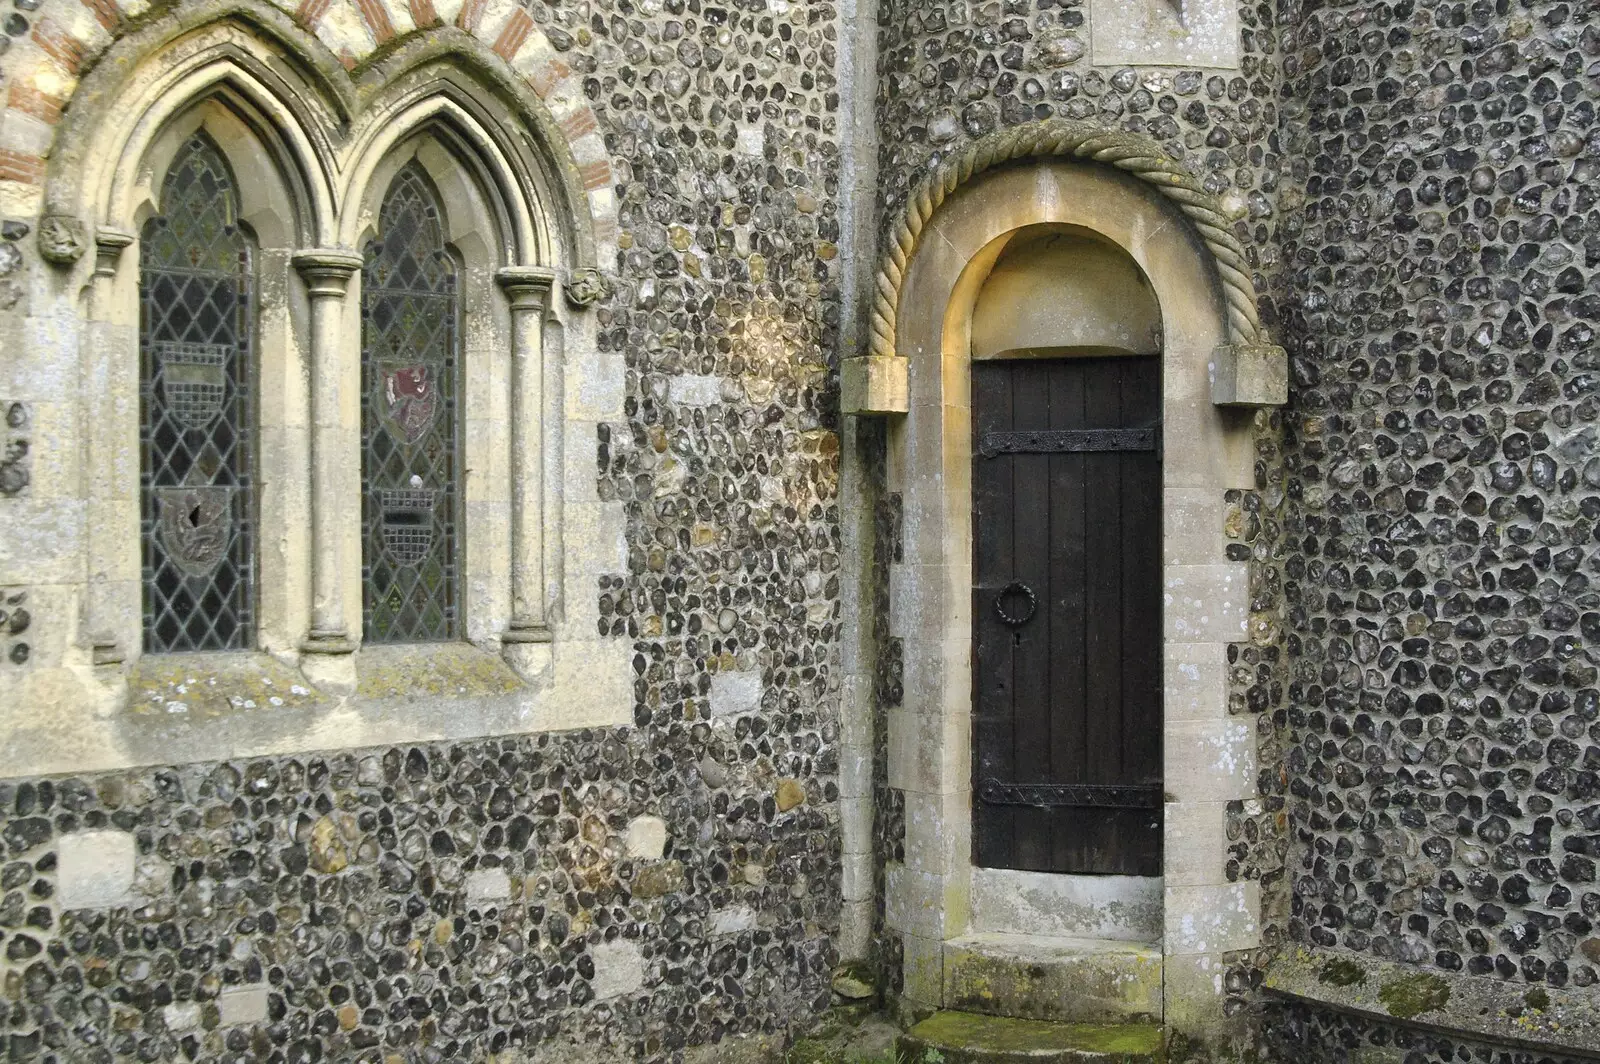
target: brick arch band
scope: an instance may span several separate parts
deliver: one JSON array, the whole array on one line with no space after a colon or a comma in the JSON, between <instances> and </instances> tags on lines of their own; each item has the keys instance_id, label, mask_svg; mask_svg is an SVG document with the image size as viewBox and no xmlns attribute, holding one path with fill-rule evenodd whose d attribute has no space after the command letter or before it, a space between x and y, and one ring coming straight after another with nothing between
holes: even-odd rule
<instances>
[{"instance_id":1,"label":"brick arch band","mask_svg":"<svg viewBox=\"0 0 1600 1064\"><path fill-rule=\"evenodd\" d=\"M214 8L166 7L150 10L136 0L49 0L36 19L26 49L13 49L3 62L10 84L0 107L0 181L38 187L43 193L40 245L46 259L65 264L81 254L88 235L76 230L76 202L63 202L61 171L62 130L73 124L78 95L106 65L123 66L134 60L114 54L119 46L135 37L150 37L152 47L164 37L237 16L258 27L282 27L273 39L315 45L290 49L314 69L337 118L347 121L363 104L371 83L406 55L428 47L423 31L434 31L460 49L468 46L506 82L534 103L524 114L547 153L564 207L584 223L573 227L572 267L579 271L585 300L597 285L597 247L615 239L614 173L597 116L583 90L581 79L524 8L507 0L298 0L234 0Z\"/></svg>"},{"instance_id":2,"label":"brick arch band","mask_svg":"<svg viewBox=\"0 0 1600 1064\"><path fill-rule=\"evenodd\" d=\"M890 228L890 242L876 276L868 360L888 366L896 374L897 309L902 285L925 228L940 206L973 177L1013 161L1059 159L1085 161L1111 166L1148 184L1188 218L1215 265L1226 302L1229 342L1217 351L1213 400L1220 405L1261 406L1282 404L1286 382L1286 355L1272 342L1260 318L1243 245L1230 229L1230 218L1215 195L1206 191L1200 180L1147 135L1108 129L1070 120L1054 119L1014 127L981 138L952 156L913 189ZM846 406L864 413L895 413L850 401L848 382Z\"/></svg>"}]
</instances>

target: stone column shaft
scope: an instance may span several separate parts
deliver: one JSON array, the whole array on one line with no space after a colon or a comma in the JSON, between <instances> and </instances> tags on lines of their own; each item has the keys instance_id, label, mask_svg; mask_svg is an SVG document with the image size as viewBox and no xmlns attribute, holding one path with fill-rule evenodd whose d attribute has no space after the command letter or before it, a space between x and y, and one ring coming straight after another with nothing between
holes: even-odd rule
<instances>
[{"instance_id":1,"label":"stone column shaft","mask_svg":"<svg viewBox=\"0 0 1600 1064\"><path fill-rule=\"evenodd\" d=\"M341 391L345 365L342 357L345 322L345 300L351 276L364 265L361 255L342 249L314 249L296 253L293 263L307 285L311 314L309 361L312 385L310 469L312 525L312 613L309 634L301 649L307 653L348 654L355 649L345 610L342 516L349 508L339 496L340 472L359 456L341 452L347 436Z\"/></svg>"},{"instance_id":2,"label":"stone column shaft","mask_svg":"<svg viewBox=\"0 0 1600 1064\"><path fill-rule=\"evenodd\" d=\"M511 461L512 617L502 640L507 644L550 642L551 638L546 605L544 522L545 497L543 440L544 376L543 323L554 281L554 273L542 267L505 267L496 275L510 302L511 324Z\"/></svg>"},{"instance_id":3,"label":"stone column shaft","mask_svg":"<svg viewBox=\"0 0 1600 1064\"><path fill-rule=\"evenodd\" d=\"M125 376L125 358L137 368L139 357L136 343L129 344L132 328L116 308L116 282L123 251L135 242L134 234L102 226L95 232L95 263L84 340L87 348L83 362L83 456L88 498L87 555L88 581L84 603L84 625L94 665L115 665L125 660L128 650L119 639L119 622L111 574L120 548L115 510L125 489L118 481L117 440L110 434L121 422L117 416L116 377Z\"/></svg>"}]
</instances>

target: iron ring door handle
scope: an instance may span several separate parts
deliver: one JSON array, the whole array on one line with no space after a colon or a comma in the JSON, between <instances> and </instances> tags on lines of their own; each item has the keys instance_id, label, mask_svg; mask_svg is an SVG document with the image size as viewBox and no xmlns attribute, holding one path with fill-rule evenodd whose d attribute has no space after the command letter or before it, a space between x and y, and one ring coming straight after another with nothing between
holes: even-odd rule
<instances>
[{"instance_id":1,"label":"iron ring door handle","mask_svg":"<svg viewBox=\"0 0 1600 1064\"><path fill-rule=\"evenodd\" d=\"M1026 584L1019 581L1013 581L1000 590L994 602L996 612L1001 622L1014 629L1020 628L1033 618L1037 610L1037 597L1034 591ZM1014 594L1026 597L1026 610L1017 615L1006 610L1006 599Z\"/></svg>"}]
</instances>

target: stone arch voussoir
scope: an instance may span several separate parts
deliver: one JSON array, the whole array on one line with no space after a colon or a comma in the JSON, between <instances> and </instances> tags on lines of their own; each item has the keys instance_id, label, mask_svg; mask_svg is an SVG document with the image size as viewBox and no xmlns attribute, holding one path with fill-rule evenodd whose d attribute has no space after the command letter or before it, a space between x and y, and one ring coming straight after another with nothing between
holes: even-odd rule
<instances>
[{"instance_id":1,"label":"stone arch voussoir","mask_svg":"<svg viewBox=\"0 0 1600 1064\"><path fill-rule=\"evenodd\" d=\"M876 275L868 356L846 367L844 386L846 413L903 413L903 360L896 353L897 312L901 288L926 226L943 203L962 186L984 172L1014 161L1060 159L1097 163L1115 168L1148 184L1189 220L1215 265L1225 300L1230 341L1215 353L1212 399L1220 405L1260 406L1281 404L1286 399L1286 360L1283 349L1273 344L1260 320L1255 291L1243 245L1231 230L1231 216L1199 180L1150 137L1061 118L1017 126L979 139L952 156L913 189L889 228L889 244Z\"/></svg>"},{"instance_id":2,"label":"stone arch voussoir","mask_svg":"<svg viewBox=\"0 0 1600 1064\"><path fill-rule=\"evenodd\" d=\"M598 117L582 90L581 79L524 9L512 0L301 0L293 9L259 0L235 0L219 9L206 9L205 18L222 18L237 7L260 8L264 18L290 19L326 49L331 64L358 78L365 67L381 62L408 37L435 28L469 34L495 62L504 63L507 78L525 86L542 105L555 136L546 138L563 157L564 180L587 208L591 230L581 237L574 265L588 273L596 266L595 246L614 240L617 223L611 162ZM83 78L127 36L140 33L151 19L122 0L50 0L50 8L36 20L30 48L17 59L0 111L0 180L44 188L50 183L52 149L58 128ZM189 27L204 22L182 4L161 17Z\"/></svg>"}]
</instances>

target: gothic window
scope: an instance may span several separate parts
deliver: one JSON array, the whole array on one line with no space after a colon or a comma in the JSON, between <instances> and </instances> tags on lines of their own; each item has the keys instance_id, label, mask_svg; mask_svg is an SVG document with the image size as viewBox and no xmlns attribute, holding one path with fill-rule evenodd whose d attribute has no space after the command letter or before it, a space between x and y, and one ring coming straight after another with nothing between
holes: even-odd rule
<instances>
[{"instance_id":1,"label":"gothic window","mask_svg":"<svg viewBox=\"0 0 1600 1064\"><path fill-rule=\"evenodd\" d=\"M419 165L413 161L398 172L382 204L376 238L366 246L362 285L363 609L366 642L393 643L450 640L459 635L458 611L456 354L458 307L455 265L445 247L438 199Z\"/></svg>"},{"instance_id":2,"label":"gothic window","mask_svg":"<svg viewBox=\"0 0 1600 1064\"><path fill-rule=\"evenodd\" d=\"M168 171L160 195L160 213L144 224L140 249L141 493L144 646L150 652L247 649L252 646L255 608L252 315L253 268L250 244L239 225L235 185L220 152L204 134L196 134L182 146Z\"/></svg>"}]
</instances>

